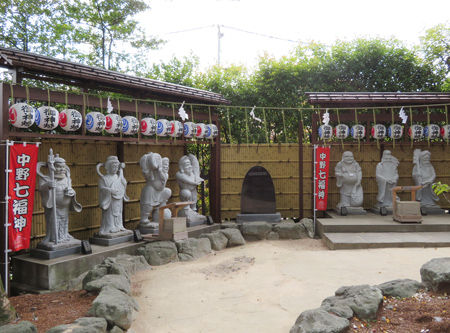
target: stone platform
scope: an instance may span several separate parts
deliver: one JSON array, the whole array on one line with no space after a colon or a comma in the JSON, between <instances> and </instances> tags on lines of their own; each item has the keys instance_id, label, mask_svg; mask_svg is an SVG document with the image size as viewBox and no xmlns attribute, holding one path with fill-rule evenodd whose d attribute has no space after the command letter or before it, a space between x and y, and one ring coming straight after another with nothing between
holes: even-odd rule
<instances>
[{"instance_id":1,"label":"stone platform","mask_svg":"<svg viewBox=\"0 0 450 333\"><path fill-rule=\"evenodd\" d=\"M423 223L399 223L392 220L392 216L382 216L370 213L363 216L340 216L332 212L327 212L330 218L317 218L317 232L331 250L340 249L352 249L375 248L400 247L450 247L450 214L423 216Z\"/></svg>"},{"instance_id":2,"label":"stone platform","mask_svg":"<svg viewBox=\"0 0 450 333\"><path fill-rule=\"evenodd\" d=\"M102 262L105 258L125 254L135 255L136 249L144 244L144 242L137 243L131 242L127 242L107 247L92 244L92 254L83 255L81 254L74 254L47 260L34 258L29 255L25 255L13 256L11 264L13 273L13 280L11 285L13 292L22 291L40 293L65 289L70 280L76 278L96 265Z\"/></svg>"}]
</instances>

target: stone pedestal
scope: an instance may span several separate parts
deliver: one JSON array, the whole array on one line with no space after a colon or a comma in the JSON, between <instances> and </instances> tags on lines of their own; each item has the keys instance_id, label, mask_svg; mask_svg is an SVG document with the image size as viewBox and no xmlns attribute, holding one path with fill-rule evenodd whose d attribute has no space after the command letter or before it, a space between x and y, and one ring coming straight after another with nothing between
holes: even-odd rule
<instances>
[{"instance_id":1,"label":"stone pedestal","mask_svg":"<svg viewBox=\"0 0 450 333\"><path fill-rule=\"evenodd\" d=\"M139 224L138 229L141 233L142 234L159 234L159 223L155 222L151 222L146 224L145 225L141 223Z\"/></svg>"},{"instance_id":2,"label":"stone pedestal","mask_svg":"<svg viewBox=\"0 0 450 333\"><path fill-rule=\"evenodd\" d=\"M32 257L43 259L50 259L57 258L77 253L81 253L81 241L76 239L72 239L72 240L59 243L55 245L51 242L47 243L42 243L42 242L37 245L37 248L31 249L30 253Z\"/></svg>"},{"instance_id":3,"label":"stone pedestal","mask_svg":"<svg viewBox=\"0 0 450 333\"><path fill-rule=\"evenodd\" d=\"M366 215L367 213L368 212L361 207L354 207L348 206L350 207L342 207L340 210L336 209L337 214L342 216L351 215Z\"/></svg>"},{"instance_id":4,"label":"stone pedestal","mask_svg":"<svg viewBox=\"0 0 450 333\"><path fill-rule=\"evenodd\" d=\"M421 206L420 210L423 215L440 215L445 214L445 210L441 208L438 206Z\"/></svg>"},{"instance_id":5,"label":"stone pedestal","mask_svg":"<svg viewBox=\"0 0 450 333\"><path fill-rule=\"evenodd\" d=\"M89 240L91 244L94 244L104 246L109 246L118 244L126 242L133 241L133 232L130 230L124 230L126 231L122 231L114 233L103 235L95 234L93 238L92 236Z\"/></svg>"},{"instance_id":6,"label":"stone pedestal","mask_svg":"<svg viewBox=\"0 0 450 333\"><path fill-rule=\"evenodd\" d=\"M281 221L281 214L279 213L274 213L272 214L237 214L237 215L236 219L237 223L252 222L265 222L276 223Z\"/></svg>"}]
</instances>

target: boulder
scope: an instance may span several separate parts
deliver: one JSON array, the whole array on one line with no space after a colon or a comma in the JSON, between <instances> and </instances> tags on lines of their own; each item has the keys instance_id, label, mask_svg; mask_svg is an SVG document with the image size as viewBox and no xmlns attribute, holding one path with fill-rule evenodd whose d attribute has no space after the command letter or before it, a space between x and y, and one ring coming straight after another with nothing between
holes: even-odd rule
<instances>
[{"instance_id":1,"label":"boulder","mask_svg":"<svg viewBox=\"0 0 450 333\"><path fill-rule=\"evenodd\" d=\"M135 311L138 311L138 305L135 300L123 292L109 286L105 286L92 304L89 313L92 316L105 318L110 326L115 325L122 329L126 330L129 329L135 316Z\"/></svg>"},{"instance_id":2,"label":"boulder","mask_svg":"<svg viewBox=\"0 0 450 333\"><path fill-rule=\"evenodd\" d=\"M350 324L348 320L331 314L324 310L319 308L319 309L308 310L301 313L297 319L293 327L291 328L290 333L338 333L346 331Z\"/></svg>"},{"instance_id":3,"label":"boulder","mask_svg":"<svg viewBox=\"0 0 450 333\"><path fill-rule=\"evenodd\" d=\"M178 261L178 253L177 248L174 242L170 241L160 241L156 242L149 243L137 249L137 254L144 256L148 263L155 266L163 265L169 263Z\"/></svg>"},{"instance_id":4,"label":"boulder","mask_svg":"<svg viewBox=\"0 0 450 333\"><path fill-rule=\"evenodd\" d=\"M233 222L222 222L220 226L221 229L225 229L230 228L239 229L239 225L237 223Z\"/></svg>"},{"instance_id":5,"label":"boulder","mask_svg":"<svg viewBox=\"0 0 450 333\"><path fill-rule=\"evenodd\" d=\"M115 326L108 332L111 333L123 333L124 331L117 326Z\"/></svg>"},{"instance_id":6,"label":"boulder","mask_svg":"<svg viewBox=\"0 0 450 333\"><path fill-rule=\"evenodd\" d=\"M390 296L394 297L407 298L413 296L420 289L424 287L420 282L410 279L397 279L375 286L381 290L384 296Z\"/></svg>"},{"instance_id":7,"label":"boulder","mask_svg":"<svg viewBox=\"0 0 450 333\"><path fill-rule=\"evenodd\" d=\"M314 238L314 222L312 219L306 218L302 218L299 223L304 227L306 231L309 238Z\"/></svg>"},{"instance_id":8,"label":"boulder","mask_svg":"<svg viewBox=\"0 0 450 333\"><path fill-rule=\"evenodd\" d=\"M115 257L109 257L104 260L104 263L113 266L117 264L123 267L129 276L134 274L139 271L149 269L149 265L143 256L139 255L134 255L122 254Z\"/></svg>"},{"instance_id":9,"label":"boulder","mask_svg":"<svg viewBox=\"0 0 450 333\"><path fill-rule=\"evenodd\" d=\"M198 238L208 238L210 241L212 250L219 251L224 249L227 247L228 239L224 234L217 231L218 232L207 233L203 234Z\"/></svg>"},{"instance_id":10,"label":"boulder","mask_svg":"<svg viewBox=\"0 0 450 333\"><path fill-rule=\"evenodd\" d=\"M89 291L93 291L100 292L104 287L109 286L124 292L129 295L131 291L131 284L129 280L125 276L121 275L112 274L108 274L96 280L91 281L86 284L85 290Z\"/></svg>"},{"instance_id":11,"label":"boulder","mask_svg":"<svg viewBox=\"0 0 450 333\"><path fill-rule=\"evenodd\" d=\"M227 247L239 246L245 244L245 240L242 235L239 229L233 228L226 228L228 229L223 229L218 232L222 233L228 240Z\"/></svg>"},{"instance_id":12,"label":"boulder","mask_svg":"<svg viewBox=\"0 0 450 333\"><path fill-rule=\"evenodd\" d=\"M321 308L346 318L350 318L349 308L352 310L354 315L360 319L369 320L376 319L378 309L383 300L383 296L380 289L366 285L359 285L357 286L345 286L340 288L335 292L335 296L329 297L322 302Z\"/></svg>"},{"instance_id":13,"label":"boulder","mask_svg":"<svg viewBox=\"0 0 450 333\"><path fill-rule=\"evenodd\" d=\"M241 227L241 231L244 238L248 240L261 240L266 239L269 232L272 231L272 226L270 223L264 222L246 222L248 223L243 223Z\"/></svg>"},{"instance_id":14,"label":"boulder","mask_svg":"<svg viewBox=\"0 0 450 333\"><path fill-rule=\"evenodd\" d=\"M267 238L269 240L279 240L280 238L279 234L276 232L272 231L268 233Z\"/></svg>"},{"instance_id":15,"label":"boulder","mask_svg":"<svg viewBox=\"0 0 450 333\"><path fill-rule=\"evenodd\" d=\"M16 324L10 324L2 326L0 326L0 332L3 333L36 333L38 332L36 327L30 322L26 321L21 321Z\"/></svg>"},{"instance_id":16,"label":"boulder","mask_svg":"<svg viewBox=\"0 0 450 333\"><path fill-rule=\"evenodd\" d=\"M450 257L446 257L442 258L435 258L431 260L426 263L421 267L420 271L422 282L426 288L430 289L436 292L450 292Z\"/></svg>"},{"instance_id":17,"label":"boulder","mask_svg":"<svg viewBox=\"0 0 450 333\"><path fill-rule=\"evenodd\" d=\"M0 280L0 326L4 325L9 323L16 318L16 312L14 308L11 304L4 290L3 285Z\"/></svg>"},{"instance_id":18,"label":"boulder","mask_svg":"<svg viewBox=\"0 0 450 333\"><path fill-rule=\"evenodd\" d=\"M107 333L107 322L104 318L92 317L83 317L76 320L70 324L61 325L54 327L47 331L47 333Z\"/></svg>"},{"instance_id":19,"label":"boulder","mask_svg":"<svg viewBox=\"0 0 450 333\"><path fill-rule=\"evenodd\" d=\"M176 246L178 251L178 256L181 261L191 261L197 259L210 253L211 251L211 243L208 238L190 238L182 240L176 242Z\"/></svg>"},{"instance_id":20,"label":"boulder","mask_svg":"<svg viewBox=\"0 0 450 333\"><path fill-rule=\"evenodd\" d=\"M278 234L280 239L298 239L307 238L307 234L306 230L303 225L294 223L286 222L281 222L283 223L279 223L274 226L274 231Z\"/></svg>"}]
</instances>

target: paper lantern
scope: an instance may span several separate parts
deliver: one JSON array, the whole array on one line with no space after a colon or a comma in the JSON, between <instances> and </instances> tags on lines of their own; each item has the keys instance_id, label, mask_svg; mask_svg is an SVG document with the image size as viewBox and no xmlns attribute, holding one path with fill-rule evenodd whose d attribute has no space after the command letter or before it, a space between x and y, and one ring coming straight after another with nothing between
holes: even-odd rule
<instances>
[{"instance_id":1,"label":"paper lantern","mask_svg":"<svg viewBox=\"0 0 450 333\"><path fill-rule=\"evenodd\" d=\"M87 114L85 122L86 122L86 128L89 132L94 133L101 133L105 127L106 125L106 116L99 112L91 112Z\"/></svg>"},{"instance_id":2,"label":"paper lantern","mask_svg":"<svg viewBox=\"0 0 450 333\"><path fill-rule=\"evenodd\" d=\"M30 105L23 103L18 103L13 105L9 109L9 121L14 127L19 128L29 128L34 124L36 115L36 109Z\"/></svg>"},{"instance_id":3,"label":"paper lantern","mask_svg":"<svg viewBox=\"0 0 450 333\"><path fill-rule=\"evenodd\" d=\"M59 114L59 125L63 130L71 132L76 131L81 127L82 123L82 116L80 112L74 109L64 109L66 110L62 110Z\"/></svg>"},{"instance_id":4,"label":"paper lantern","mask_svg":"<svg viewBox=\"0 0 450 333\"><path fill-rule=\"evenodd\" d=\"M196 126L196 135L195 133L196 138L204 138L206 134L206 125L202 123L197 123Z\"/></svg>"},{"instance_id":5,"label":"paper lantern","mask_svg":"<svg viewBox=\"0 0 450 333\"><path fill-rule=\"evenodd\" d=\"M441 127L441 132L440 130L442 138L447 140L450 139L450 124L446 124Z\"/></svg>"},{"instance_id":6,"label":"paper lantern","mask_svg":"<svg viewBox=\"0 0 450 333\"><path fill-rule=\"evenodd\" d=\"M348 137L349 133L349 127L345 124L338 124L335 128L335 130L334 130L336 138L341 139L345 139Z\"/></svg>"},{"instance_id":7,"label":"paper lantern","mask_svg":"<svg viewBox=\"0 0 450 333\"><path fill-rule=\"evenodd\" d=\"M52 130L56 128L58 126L59 122L59 114L58 110L50 106L42 106L36 110L36 115L35 122L38 127L44 130Z\"/></svg>"},{"instance_id":8,"label":"paper lantern","mask_svg":"<svg viewBox=\"0 0 450 333\"><path fill-rule=\"evenodd\" d=\"M212 124L208 124L207 126L206 124L206 131L205 138L212 140L218 136L218 129L216 125Z\"/></svg>"},{"instance_id":9,"label":"paper lantern","mask_svg":"<svg viewBox=\"0 0 450 333\"><path fill-rule=\"evenodd\" d=\"M176 120L173 120L169 122L169 127L168 132L169 136L174 137L180 137L183 133L183 124L180 122Z\"/></svg>"},{"instance_id":10,"label":"paper lantern","mask_svg":"<svg viewBox=\"0 0 450 333\"><path fill-rule=\"evenodd\" d=\"M123 124L122 130L123 134L128 135L134 135L138 133L139 129L139 122L137 118L133 116L126 116L122 118L122 126Z\"/></svg>"},{"instance_id":11,"label":"paper lantern","mask_svg":"<svg viewBox=\"0 0 450 333\"><path fill-rule=\"evenodd\" d=\"M166 136L168 132L169 126L169 121L165 119L159 119L157 122L156 128L156 132L157 136Z\"/></svg>"},{"instance_id":12,"label":"paper lantern","mask_svg":"<svg viewBox=\"0 0 450 333\"><path fill-rule=\"evenodd\" d=\"M321 125L318 130L319 138L323 140L328 140L332 138L333 134L333 130L332 126L328 125Z\"/></svg>"},{"instance_id":13,"label":"paper lantern","mask_svg":"<svg viewBox=\"0 0 450 333\"><path fill-rule=\"evenodd\" d=\"M397 124L393 124L389 126L388 131L388 136L392 139L393 139L397 140L401 138L403 134L403 129L402 125Z\"/></svg>"},{"instance_id":14,"label":"paper lantern","mask_svg":"<svg viewBox=\"0 0 450 333\"><path fill-rule=\"evenodd\" d=\"M408 133L411 138L415 140L419 140L423 139L423 133L424 131L423 126L419 125L412 125L409 129Z\"/></svg>"},{"instance_id":15,"label":"paper lantern","mask_svg":"<svg viewBox=\"0 0 450 333\"><path fill-rule=\"evenodd\" d=\"M423 133L425 138L429 138L431 140L438 138L440 133L440 128L438 125L434 124L430 124L424 127L424 133Z\"/></svg>"},{"instance_id":16,"label":"paper lantern","mask_svg":"<svg viewBox=\"0 0 450 333\"><path fill-rule=\"evenodd\" d=\"M112 113L107 115L106 115L105 119L106 123L105 126L105 130L107 133L114 134L118 134L122 131L123 127L123 121L121 116L117 114Z\"/></svg>"},{"instance_id":17,"label":"paper lantern","mask_svg":"<svg viewBox=\"0 0 450 333\"><path fill-rule=\"evenodd\" d=\"M371 130L371 136L375 139L382 139L386 137L386 128L384 125L380 124L374 124Z\"/></svg>"},{"instance_id":18,"label":"paper lantern","mask_svg":"<svg viewBox=\"0 0 450 333\"><path fill-rule=\"evenodd\" d=\"M155 134L156 132L156 120L152 118L148 117L141 119L141 132L143 135L150 136Z\"/></svg>"},{"instance_id":19,"label":"paper lantern","mask_svg":"<svg viewBox=\"0 0 450 333\"><path fill-rule=\"evenodd\" d=\"M197 127L195 123L191 122L188 122L184 123L184 137L187 138L191 138L195 137L197 129Z\"/></svg>"},{"instance_id":20,"label":"paper lantern","mask_svg":"<svg viewBox=\"0 0 450 333\"><path fill-rule=\"evenodd\" d=\"M359 124L355 125L353 125L351 129L351 136L355 139L362 139L365 137L366 131L364 126Z\"/></svg>"}]
</instances>

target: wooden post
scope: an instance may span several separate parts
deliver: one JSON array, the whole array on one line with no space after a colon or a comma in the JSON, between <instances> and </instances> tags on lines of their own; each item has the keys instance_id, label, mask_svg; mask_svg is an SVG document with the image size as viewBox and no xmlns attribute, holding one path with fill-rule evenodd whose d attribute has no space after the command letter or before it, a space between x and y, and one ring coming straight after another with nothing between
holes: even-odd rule
<instances>
[{"instance_id":1,"label":"wooden post","mask_svg":"<svg viewBox=\"0 0 450 333\"><path fill-rule=\"evenodd\" d=\"M299 192L298 190L299 196L299 217L301 220L304 216L303 211L303 184L304 186L303 177L303 121L301 118L299 122L298 133L299 146L298 149L298 160L299 182Z\"/></svg>"},{"instance_id":2,"label":"wooden post","mask_svg":"<svg viewBox=\"0 0 450 333\"><path fill-rule=\"evenodd\" d=\"M221 182L220 159L220 146L220 124L218 119L216 117L216 125L219 130L218 135L215 139L214 144L210 145L211 153L211 163L209 176L210 192L210 209L212 218L215 223L221 223Z\"/></svg>"}]
</instances>

